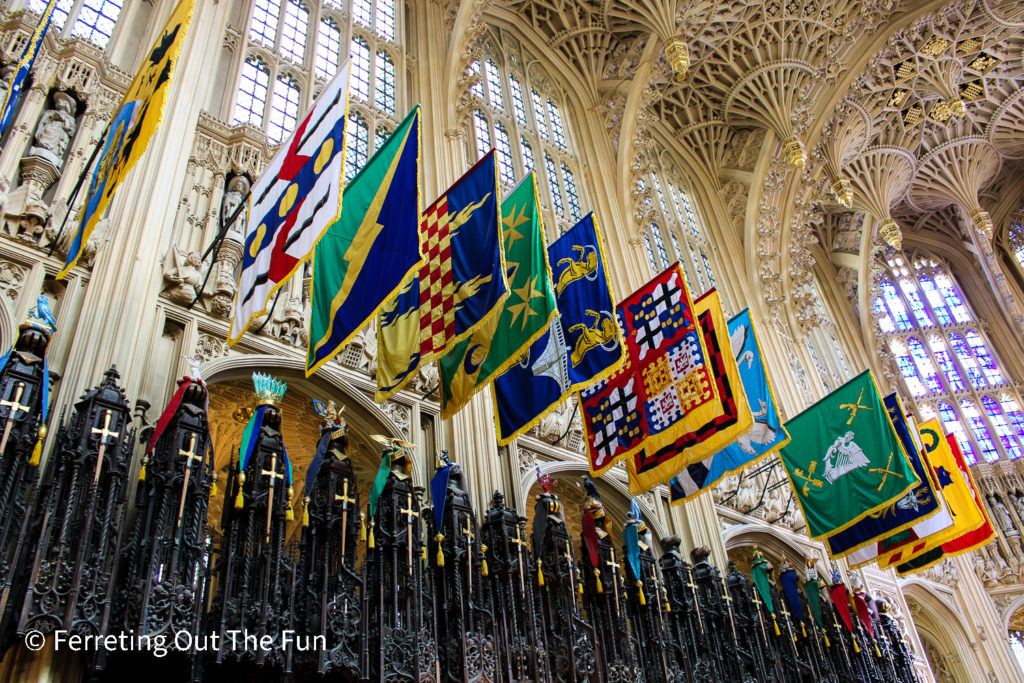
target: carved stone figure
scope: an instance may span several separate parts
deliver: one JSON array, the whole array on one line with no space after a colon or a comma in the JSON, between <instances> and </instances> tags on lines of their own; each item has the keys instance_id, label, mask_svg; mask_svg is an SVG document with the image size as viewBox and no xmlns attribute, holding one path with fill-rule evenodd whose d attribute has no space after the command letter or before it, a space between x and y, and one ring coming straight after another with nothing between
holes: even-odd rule
<instances>
[{"instance_id":1,"label":"carved stone figure","mask_svg":"<svg viewBox=\"0 0 1024 683\"><path fill-rule=\"evenodd\" d=\"M990 495L988 498L989 505L997 524L1006 536L1015 536L1020 533L1014 528L1011 516L1005 504L995 495Z\"/></svg>"},{"instance_id":2,"label":"carved stone figure","mask_svg":"<svg viewBox=\"0 0 1024 683\"><path fill-rule=\"evenodd\" d=\"M41 117L36 128L34 138L34 145L28 150L28 155L42 157L59 169L63 166L65 154L76 129L75 113L77 107L74 99L65 93L57 92L53 94L53 108L46 111Z\"/></svg>"},{"instance_id":3,"label":"carved stone figure","mask_svg":"<svg viewBox=\"0 0 1024 683\"><path fill-rule=\"evenodd\" d=\"M238 175L229 180L222 204L222 220L226 224L240 205L250 188L250 181L245 175ZM241 231L241 220L236 220L230 227L225 237L240 243L244 242L244 237Z\"/></svg>"},{"instance_id":4,"label":"carved stone figure","mask_svg":"<svg viewBox=\"0 0 1024 683\"><path fill-rule=\"evenodd\" d=\"M171 285L166 293L169 299L177 303L186 304L192 301L196 293L196 289L202 281L202 263L198 254L193 251L186 251L174 245L164 265L164 279Z\"/></svg>"}]
</instances>

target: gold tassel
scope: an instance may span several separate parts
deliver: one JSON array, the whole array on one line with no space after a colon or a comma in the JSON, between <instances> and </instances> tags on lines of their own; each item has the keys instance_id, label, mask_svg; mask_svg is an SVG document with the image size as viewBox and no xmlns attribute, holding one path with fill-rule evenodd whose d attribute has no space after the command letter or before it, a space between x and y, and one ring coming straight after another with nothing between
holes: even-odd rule
<instances>
[{"instance_id":1,"label":"gold tassel","mask_svg":"<svg viewBox=\"0 0 1024 683\"><path fill-rule=\"evenodd\" d=\"M366 526L367 526L365 517L365 513L360 513L360 517L359 540L363 542L367 541Z\"/></svg>"},{"instance_id":2,"label":"gold tassel","mask_svg":"<svg viewBox=\"0 0 1024 683\"><path fill-rule=\"evenodd\" d=\"M445 560L441 543L444 539L444 536L439 531L435 536L434 540L437 542L438 546L436 558L436 565L439 567L445 567Z\"/></svg>"},{"instance_id":3,"label":"gold tassel","mask_svg":"<svg viewBox=\"0 0 1024 683\"><path fill-rule=\"evenodd\" d=\"M830 641L829 640L827 634L823 630L822 634L824 639L825 646L829 648L831 647Z\"/></svg>"},{"instance_id":4,"label":"gold tassel","mask_svg":"<svg viewBox=\"0 0 1024 683\"><path fill-rule=\"evenodd\" d=\"M598 594L603 594L603 586L601 581L599 569L594 568L594 573L596 581L596 590Z\"/></svg>"},{"instance_id":5,"label":"gold tassel","mask_svg":"<svg viewBox=\"0 0 1024 683\"><path fill-rule=\"evenodd\" d=\"M537 576L538 586L544 586L545 584L544 577L542 569L542 561L538 558L537 563L538 576Z\"/></svg>"},{"instance_id":6,"label":"gold tassel","mask_svg":"<svg viewBox=\"0 0 1024 683\"><path fill-rule=\"evenodd\" d=\"M665 602L665 610L667 613L671 613L671 605L667 593L667 588L663 587L663 595Z\"/></svg>"},{"instance_id":7,"label":"gold tassel","mask_svg":"<svg viewBox=\"0 0 1024 683\"><path fill-rule=\"evenodd\" d=\"M874 645L875 650L877 659L882 657L881 653L876 641Z\"/></svg>"},{"instance_id":8,"label":"gold tassel","mask_svg":"<svg viewBox=\"0 0 1024 683\"><path fill-rule=\"evenodd\" d=\"M209 493L210 497L216 497L218 494L217 479L218 481L218 474L214 473L212 477L210 490Z\"/></svg>"},{"instance_id":9,"label":"gold tassel","mask_svg":"<svg viewBox=\"0 0 1024 683\"><path fill-rule=\"evenodd\" d=\"M643 589L643 582L639 579L635 582L639 592L639 601L641 606L646 606L647 603Z\"/></svg>"},{"instance_id":10,"label":"gold tassel","mask_svg":"<svg viewBox=\"0 0 1024 683\"><path fill-rule=\"evenodd\" d=\"M286 521L290 522L294 520L294 516L293 509L290 505L286 511Z\"/></svg>"},{"instance_id":11,"label":"gold tassel","mask_svg":"<svg viewBox=\"0 0 1024 683\"><path fill-rule=\"evenodd\" d=\"M482 544L481 548L482 556L482 562L481 573L483 577L487 577L489 573L488 566L486 558L487 546Z\"/></svg>"},{"instance_id":12,"label":"gold tassel","mask_svg":"<svg viewBox=\"0 0 1024 683\"><path fill-rule=\"evenodd\" d=\"M776 617L773 613L772 617L773 621L774 632L776 636L780 636L781 632Z\"/></svg>"},{"instance_id":13,"label":"gold tassel","mask_svg":"<svg viewBox=\"0 0 1024 683\"><path fill-rule=\"evenodd\" d=\"M243 509L244 503L243 486L245 482L245 475L243 471L239 475L239 479L238 492L234 502L235 509Z\"/></svg>"},{"instance_id":14,"label":"gold tassel","mask_svg":"<svg viewBox=\"0 0 1024 683\"><path fill-rule=\"evenodd\" d=\"M805 625L801 620L801 626L802 634L804 638L807 638L807 634Z\"/></svg>"},{"instance_id":15,"label":"gold tassel","mask_svg":"<svg viewBox=\"0 0 1024 683\"><path fill-rule=\"evenodd\" d=\"M860 649L856 639L854 636L853 640L853 644L855 653L860 653Z\"/></svg>"},{"instance_id":16,"label":"gold tassel","mask_svg":"<svg viewBox=\"0 0 1024 683\"><path fill-rule=\"evenodd\" d=\"M582 596L584 593L584 589L583 585L582 580L577 583L577 590L579 595Z\"/></svg>"},{"instance_id":17,"label":"gold tassel","mask_svg":"<svg viewBox=\"0 0 1024 683\"><path fill-rule=\"evenodd\" d=\"M372 519L369 526L368 545L368 549L374 549L375 547L374 528L374 524Z\"/></svg>"},{"instance_id":18,"label":"gold tassel","mask_svg":"<svg viewBox=\"0 0 1024 683\"><path fill-rule=\"evenodd\" d=\"M146 466L148 461L148 457L143 457L141 466L139 472L139 482L144 482L146 478Z\"/></svg>"},{"instance_id":19,"label":"gold tassel","mask_svg":"<svg viewBox=\"0 0 1024 683\"><path fill-rule=\"evenodd\" d=\"M309 515L309 511L310 497L306 496L303 500L303 508L302 527L308 527L310 523ZM345 531L343 529L343 534Z\"/></svg>"},{"instance_id":20,"label":"gold tassel","mask_svg":"<svg viewBox=\"0 0 1024 683\"><path fill-rule=\"evenodd\" d=\"M38 429L38 438L31 454L28 464L34 467L40 464L42 445L47 433L47 428L45 424L42 424Z\"/></svg>"},{"instance_id":21,"label":"gold tassel","mask_svg":"<svg viewBox=\"0 0 1024 683\"><path fill-rule=\"evenodd\" d=\"M427 546L424 542L424 544L422 544L421 553L421 559L424 563L425 562L427 561Z\"/></svg>"}]
</instances>

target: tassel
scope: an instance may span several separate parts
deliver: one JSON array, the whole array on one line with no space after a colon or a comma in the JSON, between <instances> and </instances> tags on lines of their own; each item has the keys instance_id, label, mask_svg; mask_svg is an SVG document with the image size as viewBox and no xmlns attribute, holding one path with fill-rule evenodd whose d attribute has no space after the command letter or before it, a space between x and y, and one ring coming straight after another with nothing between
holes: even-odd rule
<instances>
[{"instance_id":1,"label":"tassel","mask_svg":"<svg viewBox=\"0 0 1024 683\"><path fill-rule=\"evenodd\" d=\"M582 581L578 581L577 586L578 593L581 597L584 593L584 589Z\"/></svg>"},{"instance_id":2,"label":"tassel","mask_svg":"<svg viewBox=\"0 0 1024 683\"><path fill-rule=\"evenodd\" d=\"M366 526L367 526L364 513L360 513L359 540L363 542L367 540Z\"/></svg>"},{"instance_id":3,"label":"tassel","mask_svg":"<svg viewBox=\"0 0 1024 683\"><path fill-rule=\"evenodd\" d=\"M486 558L487 546L482 544L481 548L482 556L482 562L481 573L483 577L487 577L489 573L488 566Z\"/></svg>"},{"instance_id":4,"label":"tassel","mask_svg":"<svg viewBox=\"0 0 1024 683\"><path fill-rule=\"evenodd\" d=\"M538 573L537 576L538 586L544 586L545 584L544 577L542 569L542 562L539 558L537 561L537 569Z\"/></svg>"},{"instance_id":5,"label":"tassel","mask_svg":"<svg viewBox=\"0 0 1024 683\"><path fill-rule=\"evenodd\" d=\"M245 482L245 475L243 471L239 475L239 481L238 492L234 502L235 509L243 509L244 503L243 486Z\"/></svg>"},{"instance_id":6,"label":"tassel","mask_svg":"<svg viewBox=\"0 0 1024 683\"><path fill-rule=\"evenodd\" d=\"M290 522L294 520L294 516L293 509L290 505L286 511L286 521Z\"/></svg>"},{"instance_id":7,"label":"tassel","mask_svg":"<svg viewBox=\"0 0 1024 683\"><path fill-rule=\"evenodd\" d=\"M667 588L663 587L663 594L665 602L665 609L666 613L671 613L671 605L667 593Z\"/></svg>"},{"instance_id":8,"label":"tassel","mask_svg":"<svg viewBox=\"0 0 1024 683\"><path fill-rule=\"evenodd\" d=\"M772 616L773 622L774 632L776 636L780 636L781 632L776 618L774 614Z\"/></svg>"},{"instance_id":9,"label":"tassel","mask_svg":"<svg viewBox=\"0 0 1024 683\"><path fill-rule=\"evenodd\" d=\"M218 481L218 474L214 473L212 477L210 490L209 493L210 497L216 497L218 494L217 479Z\"/></svg>"},{"instance_id":10,"label":"tassel","mask_svg":"<svg viewBox=\"0 0 1024 683\"><path fill-rule=\"evenodd\" d=\"M423 543L425 544L422 544L421 553L421 560L424 562L428 561L427 560L427 544Z\"/></svg>"},{"instance_id":11,"label":"tassel","mask_svg":"<svg viewBox=\"0 0 1024 683\"><path fill-rule=\"evenodd\" d=\"M643 585L642 581L638 579L636 583L639 593L639 601L641 606L646 606L647 603L643 589Z\"/></svg>"},{"instance_id":12,"label":"tassel","mask_svg":"<svg viewBox=\"0 0 1024 683\"><path fill-rule=\"evenodd\" d=\"M855 637L853 639L853 645L855 653L860 653L860 648Z\"/></svg>"},{"instance_id":13,"label":"tassel","mask_svg":"<svg viewBox=\"0 0 1024 683\"><path fill-rule=\"evenodd\" d=\"M805 625L801 620L801 626L802 634L804 638L807 638L807 634Z\"/></svg>"},{"instance_id":14,"label":"tassel","mask_svg":"<svg viewBox=\"0 0 1024 683\"><path fill-rule=\"evenodd\" d=\"M596 581L596 591L599 595L603 593L603 586L601 581L600 572L598 568L594 568L594 573Z\"/></svg>"},{"instance_id":15,"label":"tassel","mask_svg":"<svg viewBox=\"0 0 1024 683\"><path fill-rule=\"evenodd\" d=\"M877 658L881 658L882 655L876 641L874 645L875 650Z\"/></svg>"},{"instance_id":16,"label":"tassel","mask_svg":"<svg viewBox=\"0 0 1024 683\"><path fill-rule=\"evenodd\" d=\"M374 526L373 521L371 520L370 524L368 540L368 549L375 549Z\"/></svg>"},{"instance_id":17,"label":"tassel","mask_svg":"<svg viewBox=\"0 0 1024 683\"><path fill-rule=\"evenodd\" d=\"M148 457L143 457L141 466L139 472L139 482L144 482L146 478L146 466L148 461Z\"/></svg>"},{"instance_id":18,"label":"tassel","mask_svg":"<svg viewBox=\"0 0 1024 683\"><path fill-rule=\"evenodd\" d=\"M823 635L825 646L828 648L832 647L831 646L831 645L826 632L825 634L824 630L822 634Z\"/></svg>"},{"instance_id":19,"label":"tassel","mask_svg":"<svg viewBox=\"0 0 1024 683\"><path fill-rule=\"evenodd\" d=\"M441 543L444 539L444 536L439 531L435 536L434 540L437 542L438 546L436 558L436 565L439 567L445 567L445 560Z\"/></svg>"},{"instance_id":20,"label":"tassel","mask_svg":"<svg viewBox=\"0 0 1024 683\"><path fill-rule=\"evenodd\" d=\"M302 519L302 527L308 527L310 522L309 517L308 506L304 506L304 509Z\"/></svg>"},{"instance_id":21,"label":"tassel","mask_svg":"<svg viewBox=\"0 0 1024 683\"><path fill-rule=\"evenodd\" d=\"M30 459L28 463L29 465L34 467L40 464L42 445L47 433L47 428L45 423L38 428L38 438L32 451Z\"/></svg>"}]
</instances>

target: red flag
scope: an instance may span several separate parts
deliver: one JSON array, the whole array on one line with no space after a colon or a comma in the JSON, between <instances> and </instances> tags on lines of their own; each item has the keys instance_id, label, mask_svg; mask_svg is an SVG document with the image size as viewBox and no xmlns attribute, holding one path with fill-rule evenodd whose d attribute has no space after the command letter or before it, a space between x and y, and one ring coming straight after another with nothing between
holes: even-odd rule
<instances>
[{"instance_id":1,"label":"red flag","mask_svg":"<svg viewBox=\"0 0 1024 683\"><path fill-rule=\"evenodd\" d=\"M848 593L845 585L840 583L830 586L829 591L833 605L839 613L849 632L853 634L853 628L852 624L848 599Z\"/></svg>"},{"instance_id":2,"label":"red flag","mask_svg":"<svg viewBox=\"0 0 1024 683\"><path fill-rule=\"evenodd\" d=\"M598 567L599 559L599 549L594 514L592 510L586 510L583 515L582 526L584 541L592 567Z\"/></svg>"},{"instance_id":3,"label":"red flag","mask_svg":"<svg viewBox=\"0 0 1024 683\"><path fill-rule=\"evenodd\" d=\"M861 594L854 594L854 600L859 618L865 630L871 638L874 638L873 626L867 604Z\"/></svg>"},{"instance_id":4,"label":"red flag","mask_svg":"<svg viewBox=\"0 0 1024 683\"><path fill-rule=\"evenodd\" d=\"M943 544L942 549L947 556L965 553L987 544L995 535L991 522L981 501L977 486L960 450L956 437L952 434L947 434L946 438L957 464L971 489L976 503L985 519L984 524L976 530L966 533L953 540Z\"/></svg>"}]
</instances>

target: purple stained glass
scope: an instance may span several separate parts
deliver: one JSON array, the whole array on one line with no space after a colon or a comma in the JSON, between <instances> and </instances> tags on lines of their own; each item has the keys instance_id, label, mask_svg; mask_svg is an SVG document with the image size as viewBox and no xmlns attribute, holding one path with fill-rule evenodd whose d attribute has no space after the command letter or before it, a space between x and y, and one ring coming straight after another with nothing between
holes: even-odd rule
<instances>
[{"instance_id":1,"label":"purple stained glass","mask_svg":"<svg viewBox=\"0 0 1024 683\"><path fill-rule=\"evenodd\" d=\"M907 278L900 280L900 286L908 300L912 311L920 327L931 327L933 323L926 307L913 281Z\"/></svg>"},{"instance_id":2,"label":"purple stained glass","mask_svg":"<svg viewBox=\"0 0 1024 683\"><path fill-rule=\"evenodd\" d=\"M970 381L974 388L980 388L986 386L985 379L980 371L967 343L961 335L957 333L950 333L949 336L950 343L961 365L967 373Z\"/></svg>"},{"instance_id":3,"label":"purple stained glass","mask_svg":"<svg viewBox=\"0 0 1024 683\"><path fill-rule=\"evenodd\" d=\"M946 429L956 437L962 452L968 463L972 465L977 463L977 456L973 445L965 431L954 408L949 403L943 402L939 402L938 407L940 416Z\"/></svg>"},{"instance_id":4,"label":"purple stained glass","mask_svg":"<svg viewBox=\"0 0 1024 683\"><path fill-rule=\"evenodd\" d=\"M999 439L1007 453L1010 455L1011 459L1015 459L1024 455L1018 440L1011 429L998 403L991 396L982 396L982 404L989 419L994 428Z\"/></svg>"},{"instance_id":5,"label":"purple stained glass","mask_svg":"<svg viewBox=\"0 0 1024 683\"><path fill-rule=\"evenodd\" d=\"M983 456L987 462L993 462L999 458L999 453L995 443L976 405L971 401L963 398L960 402L960 406L975 438L982 451Z\"/></svg>"},{"instance_id":6,"label":"purple stained glass","mask_svg":"<svg viewBox=\"0 0 1024 683\"><path fill-rule=\"evenodd\" d=\"M883 282L881 288L886 302L891 312L897 327L903 331L908 331L913 329L914 327L908 315L905 307L894 285L890 282Z\"/></svg>"},{"instance_id":7,"label":"purple stained glass","mask_svg":"<svg viewBox=\"0 0 1024 683\"><path fill-rule=\"evenodd\" d=\"M930 393L937 394L943 392L943 388L936 371L934 365L920 341L916 338L912 337L908 339L908 345L912 355Z\"/></svg>"},{"instance_id":8,"label":"purple stained glass","mask_svg":"<svg viewBox=\"0 0 1024 683\"><path fill-rule=\"evenodd\" d=\"M954 391L962 391L965 387L964 381L945 345L939 337L932 337L929 342L932 352L945 376L950 388Z\"/></svg>"}]
</instances>

